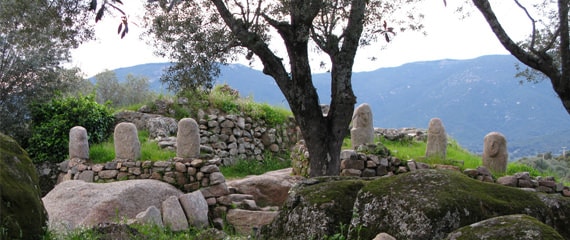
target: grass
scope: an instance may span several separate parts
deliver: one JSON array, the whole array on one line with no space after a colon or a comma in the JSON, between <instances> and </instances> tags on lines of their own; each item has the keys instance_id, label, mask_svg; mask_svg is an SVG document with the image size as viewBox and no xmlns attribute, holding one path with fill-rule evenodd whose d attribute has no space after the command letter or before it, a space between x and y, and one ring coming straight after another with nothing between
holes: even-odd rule
<instances>
[{"instance_id":1,"label":"grass","mask_svg":"<svg viewBox=\"0 0 570 240\"><path fill-rule=\"evenodd\" d=\"M131 236L128 238L133 240L142 239L165 240L176 240L199 239L217 239L213 237L213 231L210 229L206 229L200 230L192 228L187 230L174 232L167 228L149 224L133 224L129 226L135 229L138 233L136 236ZM64 234L48 231L42 240L72 240L95 239L100 239L104 236L95 230L90 228L86 229L77 229L74 231ZM234 234L226 237L224 239L236 240L243 239L249 239L246 237Z\"/></svg>"},{"instance_id":2,"label":"grass","mask_svg":"<svg viewBox=\"0 0 570 240\"><path fill-rule=\"evenodd\" d=\"M375 142L380 142L390 150L392 155L400 159L405 160L413 159L420 162L431 164L442 164L458 166L461 170L470 169L474 169L482 165L482 160L481 156L472 153L460 146L455 140L451 139L447 147L446 159L436 158L425 158L425 152L427 143L423 141L392 141L382 138L377 138ZM494 177L500 177L508 175L513 175L519 172L528 172L532 177L543 176L554 176L558 181L563 182L566 186L570 186L569 178L567 172L561 175L560 171L556 171L550 168L543 170L538 169L528 164L524 164L519 162L508 162L506 173L499 173L493 172ZM346 138L343 143L343 149L351 149L351 142L350 138Z\"/></svg>"},{"instance_id":3,"label":"grass","mask_svg":"<svg viewBox=\"0 0 570 240\"><path fill-rule=\"evenodd\" d=\"M109 141L108 141L90 146L89 153L89 158L95 163L103 163L112 161L115 157L114 143Z\"/></svg>"},{"instance_id":4,"label":"grass","mask_svg":"<svg viewBox=\"0 0 570 240\"><path fill-rule=\"evenodd\" d=\"M176 157L176 152L169 150L161 149L156 142L149 140L149 135L148 131L138 131L138 137L141 144L141 156L140 160L160 161L170 159ZM115 159L115 152L114 148L113 137L111 136L108 140L102 143L90 146L90 159L95 163L102 163L109 162Z\"/></svg>"},{"instance_id":5,"label":"grass","mask_svg":"<svg viewBox=\"0 0 570 240\"><path fill-rule=\"evenodd\" d=\"M284 158L280 158L279 156L275 156L270 153L266 153L263 161L251 160L240 160L236 162L236 164L229 166L222 166L220 170L226 179L232 179L241 178L245 177L249 175L259 175L267 172L291 167L291 162L288 157Z\"/></svg>"},{"instance_id":6,"label":"grass","mask_svg":"<svg viewBox=\"0 0 570 240\"><path fill-rule=\"evenodd\" d=\"M392 141L385 139L380 139L380 142L390 150L393 156L405 160L413 159L422 162L433 164L445 164L458 166L462 169L471 168L475 168L481 165L482 161L480 156L471 153L459 145L456 141L452 140L448 143L446 159L432 158L425 158L425 152L427 143L422 141Z\"/></svg>"}]
</instances>

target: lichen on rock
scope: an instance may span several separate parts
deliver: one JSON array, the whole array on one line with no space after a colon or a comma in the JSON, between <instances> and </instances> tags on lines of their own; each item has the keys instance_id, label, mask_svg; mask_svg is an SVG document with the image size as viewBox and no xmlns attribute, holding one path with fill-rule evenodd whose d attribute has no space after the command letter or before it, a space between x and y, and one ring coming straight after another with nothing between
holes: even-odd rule
<instances>
[{"instance_id":1,"label":"lichen on rock","mask_svg":"<svg viewBox=\"0 0 570 240\"><path fill-rule=\"evenodd\" d=\"M398 239L443 239L451 232L459 228L494 217L506 215L519 214L529 215L550 226L566 239L570 238L570 231L567 227L570 221L566 216L570 215L570 199L557 195L530 192L514 188L474 180L458 172L433 169L424 169L389 177L365 178L350 178L336 177L309 179L293 188L289 198L280 214L272 224L261 231L265 239L319 239L325 236L331 236L347 229L347 239L372 239L379 233L384 232Z\"/></svg>"},{"instance_id":2,"label":"lichen on rock","mask_svg":"<svg viewBox=\"0 0 570 240\"><path fill-rule=\"evenodd\" d=\"M518 214L516 215L509 215L492 218L463 227L452 232L444 239L449 240L458 240L479 239L483 240L488 239L517 240L523 240L546 239L552 240L565 239L551 227L530 216L522 214Z\"/></svg>"}]
</instances>

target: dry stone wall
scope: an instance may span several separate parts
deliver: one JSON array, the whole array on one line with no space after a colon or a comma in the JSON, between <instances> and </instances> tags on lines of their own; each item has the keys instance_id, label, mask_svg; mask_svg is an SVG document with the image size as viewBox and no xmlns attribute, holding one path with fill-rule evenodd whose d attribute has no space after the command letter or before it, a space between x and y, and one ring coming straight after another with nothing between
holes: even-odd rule
<instances>
[{"instance_id":1,"label":"dry stone wall","mask_svg":"<svg viewBox=\"0 0 570 240\"><path fill-rule=\"evenodd\" d=\"M209 160L175 158L171 160L151 162L153 161L147 161L117 160L105 163L91 164L82 159L74 158L60 163L60 169L61 173L58 179L58 183L67 180L82 180L88 182L111 182L124 180L141 179L153 179L162 181L173 185L184 192L191 192L203 188L218 184L225 183L225 177L218 171L221 164L221 159L217 158Z\"/></svg>"},{"instance_id":2,"label":"dry stone wall","mask_svg":"<svg viewBox=\"0 0 570 240\"><path fill-rule=\"evenodd\" d=\"M301 137L300 131L296 125L293 118L280 125L273 127L268 126L264 120L255 120L248 116L231 114L225 114L216 109L210 109L203 111L199 111L196 119L199 129L201 157L207 159L216 158L220 158L223 165L229 165L233 164L240 159L250 159L263 160L263 155L266 150L276 153L286 150L289 151L292 147ZM160 147L168 149L176 150L176 137L178 129L175 125L176 120L163 116L152 114L130 111L124 111L116 114L117 122L130 122L135 124L138 130L145 130L149 131L149 136L158 142Z\"/></svg>"}]
</instances>

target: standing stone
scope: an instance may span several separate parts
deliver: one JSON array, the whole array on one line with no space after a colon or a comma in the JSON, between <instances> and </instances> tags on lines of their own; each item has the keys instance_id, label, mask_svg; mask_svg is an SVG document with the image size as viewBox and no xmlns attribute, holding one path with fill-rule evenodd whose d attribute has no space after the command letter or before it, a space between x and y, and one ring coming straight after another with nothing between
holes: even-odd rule
<instances>
[{"instance_id":1,"label":"standing stone","mask_svg":"<svg viewBox=\"0 0 570 240\"><path fill-rule=\"evenodd\" d=\"M200 151L200 142L199 127L197 123L194 119L190 118L184 118L179 121L178 127L177 138L177 157L184 158L194 158L199 157Z\"/></svg>"},{"instance_id":2,"label":"standing stone","mask_svg":"<svg viewBox=\"0 0 570 240\"><path fill-rule=\"evenodd\" d=\"M71 159L75 158L84 159L89 159L89 146L87 132L85 128L81 126L76 126L71 128L69 134L69 158Z\"/></svg>"},{"instance_id":3,"label":"standing stone","mask_svg":"<svg viewBox=\"0 0 570 240\"><path fill-rule=\"evenodd\" d=\"M441 120L438 118L432 118L429 123L428 132L426 152L425 153L426 158L433 157L438 157L443 159L447 158L446 157L447 137L446 132Z\"/></svg>"},{"instance_id":4,"label":"standing stone","mask_svg":"<svg viewBox=\"0 0 570 240\"><path fill-rule=\"evenodd\" d=\"M115 127L114 134L115 158L120 159L136 160L140 158L141 153L140 144L138 137L138 133L135 124L126 122L121 122Z\"/></svg>"},{"instance_id":5,"label":"standing stone","mask_svg":"<svg viewBox=\"0 0 570 240\"><path fill-rule=\"evenodd\" d=\"M351 131L351 135L352 145L353 149L361 145L366 144L374 143L374 136L373 119L372 112L370 107L367 103L363 103L355 109L352 120L353 125Z\"/></svg>"},{"instance_id":6,"label":"standing stone","mask_svg":"<svg viewBox=\"0 0 570 240\"><path fill-rule=\"evenodd\" d=\"M502 173L506 171L507 164L508 158L507 144L506 139L501 133L497 132L491 132L484 137L484 145L482 159L483 166L487 167L489 170Z\"/></svg>"}]
</instances>

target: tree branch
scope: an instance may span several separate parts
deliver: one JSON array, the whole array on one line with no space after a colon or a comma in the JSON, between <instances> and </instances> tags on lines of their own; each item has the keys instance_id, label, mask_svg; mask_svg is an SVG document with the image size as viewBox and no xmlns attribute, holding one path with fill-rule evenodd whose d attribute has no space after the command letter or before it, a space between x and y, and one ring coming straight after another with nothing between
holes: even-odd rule
<instances>
[{"instance_id":1,"label":"tree branch","mask_svg":"<svg viewBox=\"0 0 570 240\"><path fill-rule=\"evenodd\" d=\"M489 3L488 0L472 0L475 5L483 15L494 33L503 46L515 57L526 65L543 73L551 79L560 79L560 74L555 66L554 66L552 57L544 52L536 52L535 55L528 53L514 42L508 35L500 24Z\"/></svg>"},{"instance_id":2,"label":"tree branch","mask_svg":"<svg viewBox=\"0 0 570 240\"><path fill-rule=\"evenodd\" d=\"M218 11L218 12L226 24L239 41L242 46L247 48L256 54L264 65L263 72L264 73L273 77L280 88L281 89L285 89L288 87L289 81L288 75L280 58L274 55L267 45L258 34L249 31L242 20L235 19L225 4L223 0L212 0Z\"/></svg>"}]
</instances>

